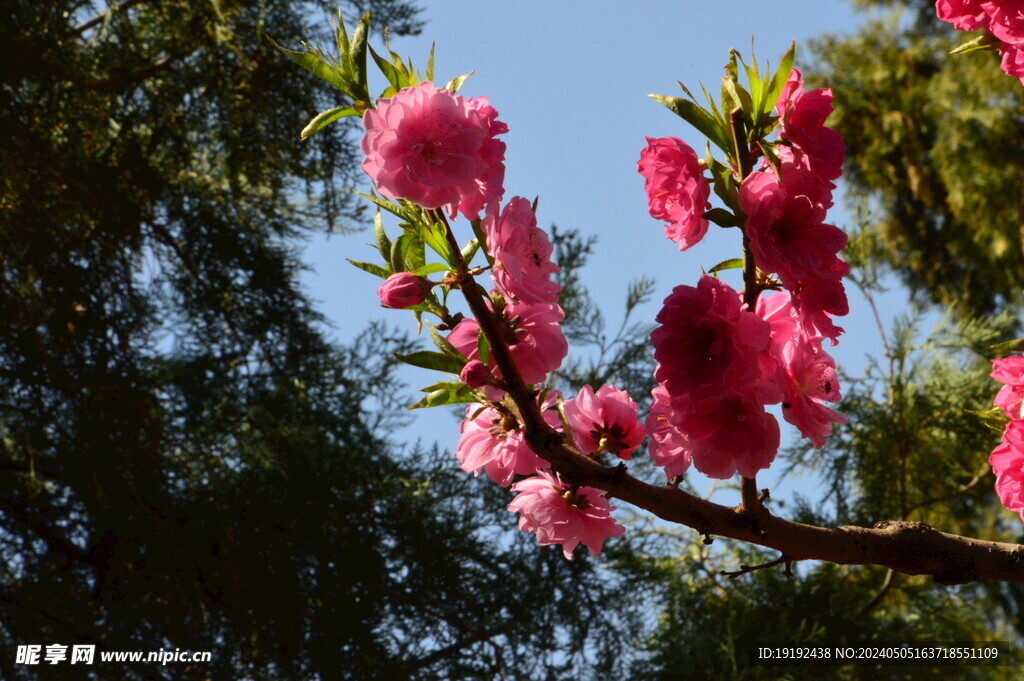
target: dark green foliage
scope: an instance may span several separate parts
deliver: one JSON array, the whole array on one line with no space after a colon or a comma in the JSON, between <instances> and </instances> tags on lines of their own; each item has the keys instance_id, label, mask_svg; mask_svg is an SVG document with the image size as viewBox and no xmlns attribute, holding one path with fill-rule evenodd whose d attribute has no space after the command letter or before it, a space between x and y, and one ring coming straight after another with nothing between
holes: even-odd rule
<instances>
[{"instance_id":1,"label":"dark green foliage","mask_svg":"<svg viewBox=\"0 0 1024 681\"><path fill-rule=\"evenodd\" d=\"M1003 74L992 51L949 56L949 49L971 37L934 18L934 2L919 0L912 2L858 2L865 6L880 5L907 8L907 15L892 13L871 20L852 36L825 37L812 48L819 62L810 72L815 85L833 88L836 110L831 124L842 132L849 150L844 180L852 194L870 199L876 225L866 235L875 251L916 292L963 315L991 313L1019 300L1024 281L1021 230L1024 217L1024 90L1018 80Z\"/></svg>"}]
</instances>

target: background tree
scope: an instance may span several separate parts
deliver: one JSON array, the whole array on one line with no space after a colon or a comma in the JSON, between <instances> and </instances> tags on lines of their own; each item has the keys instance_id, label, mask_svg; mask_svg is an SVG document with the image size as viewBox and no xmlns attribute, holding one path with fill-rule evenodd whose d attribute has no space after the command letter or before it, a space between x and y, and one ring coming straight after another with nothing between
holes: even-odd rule
<instances>
[{"instance_id":1,"label":"background tree","mask_svg":"<svg viewBox=\"0 0 1024 681\"><path fill-rule=\"evenodd\" d=\"M324 340L322 319L298 285L297 247L311 230L354 228L362 218L347 189L359 172L351 135L358 122L344 121L301 145L296 137L312 113L335 105L332 93L273 50L263 33L287 45L326 39L325 3L125 1L116 4L7 2L0 17L0 161L5 169L0 187L0 535L0 674L6 678L45 677L49 669L13 664L15 644L95 644L99 650L209 650L211 664L62 666L65 677L267 679L581 678L581 674L615 674L631 611L596 564L585 559L566 564L555 550L538 550L529 538L494 540L511 530L506 498L486 493L436 454L403 450L385 439L406 401L392 374L390 353L408 347L404 337L376 325L345 349ZM366 8L395 34L420 30L417 8L400 0L377 0L348 8L351 18Z\"/></svg>"}]
</instances>

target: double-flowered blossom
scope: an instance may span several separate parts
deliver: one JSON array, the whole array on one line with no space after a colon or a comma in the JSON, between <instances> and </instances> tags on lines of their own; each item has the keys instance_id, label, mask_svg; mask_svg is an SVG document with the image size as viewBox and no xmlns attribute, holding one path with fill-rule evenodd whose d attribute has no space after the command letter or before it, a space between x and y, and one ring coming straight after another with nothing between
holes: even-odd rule
<instances>
[{"instance_id":1,"label":"double-flowered blossom","mask_svg":"<svg viewBox=\"0 0 1024 681\"><path fill-rule=\"evenodd\" d=\"M689 443L689 453L696 469L711 478L726 479L738 473L745 477L754 477L758 471L768 468L774 459L780 443L780 430L776 418L765 411L764 404L753 395L733 393L720 398L680 402L673 399L671 421L686 437Z\"/></svg>"},{"instance_id":2,"label":"double-flowered blossom","mask_svg":"<svg viewBox=\"0 0 1024 681\"><path fill-rule=\"evenodd\" d=\"M705 178L696 153L680 139L672 137L658 138L647 137L647 147L642 151L638 166L639 173L644 177L650 215L656 219L665 221L666 238L678 242L680 250L685 250L700 241L706 233L709 225L703 214L709 207L710 185Z\"/></svg>"},{"instance_id":3,"label":"double-flowered blossom","mask_svg":"<svg viewBox=\"0 0 1024 681\"><path fill-rule=\"evenodd\" d=\"M646 430L650 437L649 451L653 464L663 468L666 478L670 481L686 472L692 461L691 444L687 436L671 421L672 411L670 398L666 389L659 385L652 392L653 400L645 424Z\"/></svg>"},{"instance_id":4,"label":"double-flowered blossom","mask_svg":"<svg viewBox=\"0 0 1024 681\"><path fill-rule=\"evenodd\" d=\"M638 421L636 405L625 391L606 385L601 386L595 393L590 385L585 385L575 398L566 401L564 405L565 413L580 451L586 454L594 454L600 451L608 451L628 461L633 451L640 445L644 437L644 426Z\"/></svg>"},{"instance_id":5,"label":"double-flowered blossom","mask_svg":"<svg viewBox=\"0 0 1024 681\"><path fill-rule=\"evenodd\" d=\"M527 446L521 426L512 414L494 407L482 407L478 403L467 406L465 418L460 425L460 436L455 455L462 469L477 475L482 469L497 484L507 487L516 475L528 476L550 466ZM548 425L560 432L562 428L558 413L553 408L558 396L557 391L550 391L541 407L543 416Z\"/></svg>"},{"instance_id":6,"label":"double-flowered blossom","mask_svg":"<svg viewBox=\"0 0 1024 681\"><path fill-rule=\"evenodd\" d=\"M1024 420L1014 419L1007 424L1003 434L1001 443L992 451L989 460L996 478L996 491L1002 505L1009 510L1017 512L1024 521Z\"/></svg>"},{"instance_id":7,"label":"double-flowered blossom","mask_svg":"<svg viewBox=\"0 0 1024 681\"><path fill-rule=\"evenodd\" d=\"M446 205L453 214L460 210L468 219L475 219L485 204L501 198L503 191L505 144L494 137L507 131L507 126L496 119L497 114L485 99L467 99L428 82L402 89L392 97L378 100L377 109L368 109L363 116L365 135L360 145L365 156L362 166L384 196L411 201L426 209L436 209Z\"/></svg>"},{"instance_id":8,"label":"double-flowered blossom","mask_svg":"<svg viewBox=\"0 0 1024 681\"><path fill-rule=\"evenodd\" d=\"M560 271L559 267L550 260L553 247L545 231L537 227L536 217L529 201L521 197L514 197L499 214L497 202L490 204L481 225L486 237L488 248L494 260L491 275L499 292L508 300L516 300L526 303L557 304L557 297L562 287L551 279L551 275Z\"/></svg>"},{"instance_id":9,"label":"double-flowered blossom","mask_svg":"<svg viewBox=\"0 0 1024 681\"><path fill-rule=\"evenodd\" d=\"M958 30L970 31L982 28L998 40L1002 71L1024 82L1024 3L1020 0L937 0L936 5L936 13L938 18L951 24Z\"/></svg>"},{"instance_id":10,"label":"double-flowered blossom","mask_svg":"<svg viewBox=\"0 0 1024 681\"><path fill-rule=\"evenodd\" d=\"M793 68L776 105L776 111L780 117L781 127L780 137L791 146L792 152L799 164L805 164L810 170L826 180L834 180L841 175L846 148L841 136L837 131L825 126L825 121L833 111L832 102L833 96L830 89L818 89L804 92L801 72Z\"/></svg>"},{"instance_id":11,"label":"double-flowered blossom","mask_svg":"<svg viewBox=\"0 0 1024 681\"><path fill-rule=\"evenodd\" d=\"M602 498L600 490L588 487L575 488L564 483L555 475L546 471L540 471L536 476L519 481L512 486L512 490L519 493L508 506L508 510L520 513L519 530L526 532L535 532L539 545L560 544L567 559L571 559L573 550L581 542L593 556L600 554L605 538L622 536L625 529L610 516L613 508L606 499Z\"/></svg>"},{"instance_id":12,"label":"double-flowered blossom","mask_svg":"<svg viewBox=\"0 0 1024 681\"><path fill-rule=\"evenodd\" d=\"M1017 355L1013 355L1005 358L992 360L993 370L990 375L996 380L1004 384L997 394L994 403L999 408L1011 419L1022 419L1021 407L1024 396L1024 357Z\"/></svg>"},{"instance_id":13,"label":"double-flowered blossom","mask_svg":"<svg viewBox=\"0 0 1024 681\"><path fill-rule=\"evenodd\" d=\"M564 311L556 304L533 304L512 302L504 306L496 319L513 361L525 382L530 385L543 382L548 374L558 368L568 353L568 344L560 326L564 318ZM468 318L461 321L448 336L448 340L464 355L471 360L479 360L479 324L476 319ZM489 353L489 369L493 375L500 377L501 373L494 361L493 353Z\"/></svg>"}]
</instances>

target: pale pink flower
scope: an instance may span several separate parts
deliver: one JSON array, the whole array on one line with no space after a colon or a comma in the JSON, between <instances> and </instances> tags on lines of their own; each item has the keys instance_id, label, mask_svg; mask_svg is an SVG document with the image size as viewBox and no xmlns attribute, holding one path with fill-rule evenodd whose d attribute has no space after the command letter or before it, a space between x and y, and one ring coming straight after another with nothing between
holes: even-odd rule
<instances>
[{"instance_id":1,"label":"pale pink flower","mask_svg":"<svg viewBox=\"0 0 1024 681\"><path fill-rule=\"evenodd\" d=\"M983 8L984 0L937 0L936 5L936 14L939 19L953 25L956 29L964 31L971 31L981 27L987 27L989 20L988 16Z\"/></svg>"},{"instance_id":2,"label":"pale pink flower","mask_svg":"<svg viewBox=\"0 0 1024 681\"><path fill-rule=\"evenodd\" d=\"M482 469L495 482L502 486L508 486L516 475L530 475L549 465L529 448L517 421L512 416L504 416L495 408L481 408L480 404L471 404L466 411L466 417L460 426L460 436L455 455L462 469L478 475Z\"/></svg>"},{"instance_id":3,"label":"pale pink flower","mask_svg":"<svg viewBox=\"0 0 1024 681\"><path fill-rule=\"evenodd\" d=\"M402 309L414 306L424 302L429 294L433 284L423 277L414 275L408 272L400 272L392 275L385 280L378 289L377 293L383 307L397 309Z\"/></svg>"},{"instance_id":4,"label":"pale pink flower","mask_svg":"<svg viewBox=\"0 0 1024 681\"><path fill-rule=\"evenodd\" d=\"M392 198L409 200L427 209L437 209L448 203L458 207L466 199L475 206L481 193L492 198L501 194L503 144L492 138L505 130L491 115L492 109L426 82L414 87L404 88L390 98L380 99L376 109L367 109L362 118L366 133L360 145L366 157L362 166L382 194Z\"/></svg>"},{"instance_id":5,"label":"pale pink flower","mask_svg":"<svg viewBox=\"0 0 1024 681\"><path fill-rule=\"evenodd\" d=\"M670 418L673 425L685 435L693 465L701 472L711 478L728 479L738 472L745 477L754 477L758 471L768 468L776 456L780 441L780 432L777 420L765 411L764 406L754 397L747 395L732 395L724 398L690 401L673 399Z\"/></svg>"},{"instance_id":6,"label":"pale pink flower","mask_svg":"<svg viewBox=\"0 0 1024 681\"><path fill-rule=\"evenodd\" d=\"M686 472L691 463L691 446L688 438L671 421L672 409L667 389L659 385L652 391L653 401L645 425L650 438L649 443L649 452L654 465L662 467L667 479L671 481Z\"/></svg>"},{"instance_id":7,"label":"pale pink flower","mask_svg":"<svg viewBox=\"0 0 1024 681\"><path fill-rule=\"evenodd\" d=\"M565 413L580 451L586 454L594 454L602 450L611 452L628 461L633 451L640 445L644 437L644 427L637 418L637 406L625 391L617 389L610 385L602 385L595 394L590 385L584 385L577 396L564 403Z\"/></svg>"},{"instance_id":8,"label":"pale pink flower","mask_svg":"<svg viewBox=\"0 0 1024 681\"><path fill-rule=\"evenodd\" d=\"M1024 420L1013 420L1007 424L1002 437L1002 442L990 453L989 462L996 477L995 489L1002 505L1009 510L1017 512L1024 521Z\"/></svg>"},{"instance_id":9,"label":"pale pink flower","mask_svg":"<svg viewBox=\"0 0 1024 681\"><path fill-rule=\"evenodd\" d=\"M994 401L995 406L999 407L1010 419L1020 419L1022 415L1022 399L1024 399L1024 357L1017 355L1012 355L1005 358L992 360L993 369L990 376L1004 385L999 391Z\"/></svg>"},{"instance_id":10,"label":"pale pink flower","mask_svg":"<svg viewBox=\"0 0 1024 681\"><path fill-rule=\"evenodd\" d=\"M786 380L783 386L783 417L790 423L798 428L803 436L808 438L816 449L822 447L827 437L832 433L833 423L847 424L848 420L821 402L837 402L842 399L834 360L821 347L819 340L796 335L781 345L778 355Z\"/></svg>"},{"instance_id":11,"label":"pale pink flower","mask_svg":"<svg viewBox=\"0 0 1024 681\"><path fill-rule=\"evenodd\" d=\"M505 171L504 156L506 149L506 144L495 136L509 132L508 126L497 119L498 112L490 105L487 97L481 96L467 99L467 103L486 121L488 128L488 135L481 146L480 155L487 169L482 175L476 178L474 189L463 194L461 200L457 205L453 202L449 204L449 214L454 218L457 212L462 214L470 221L477 219L480 213L488 204L500 202L504 192L503 186Z\"/></svg>"},{"instance_id":12,"label":"pale pink flower","mask_svg":"<svg viewBox=\"0 0 1024 681\"><path fill-rule=\"evenodd\" d=\"M568 353L568 344L559 326L565 315L558 305L537 305L513 302L505 306L497 321L503 332L512 358L526 384L543 383L548 374L558 368ZM467 318L460 322L448 336L448 340L464 355L471 360L479 360L478 338L479 324L474 318ZM489 368L494 375L500 377L501 373L494 362L493 353L489 353Z\"/></svg>"},{"instance_id":13,"label":"pale pink flower","mask_svg":"<svg viewBox=\"0 0 1024 681\"><path fill-rule=\"evenodd\" d=\"M641 154L637 169L645 179L645 188L648 198L650 216L667 222L665 229L667 238L677 242L680 250L685 250L700 241L708 230L708 221L702 216L709 207L710 185L704 177L696 152L681 140L673 137L659 138L646 137L648 144Z\"/></svg>"},{"instance_id":14,"label":"pale pink flower","mask_svg":"<svg viewBox=\"0 0 1024 681\"><path fill-rule=\"evenodd\" d=\"M555 304L562 287L550 279L551 275L560 271L559 267L550 260L553 248L545 231L537 227L536 217L528 200L521 197L514 197L499 214L497 202L490 204L481 225L487 240L487 246L494 260L491 275L498 289L507 300L517 300L527 303Z\"/></svg>"},{"instance_id":15,"label":"pale pink flower","mask_svg":"<svg viewBox=\"0 0 1024 681\"><path fill-rule=\"evenodd\" d=\"M519 493L508 506L509 511L519 513L519 530L526 532L535 532L539 545L560 544L566 558L571 560L573 551L578 544L584 544L592 556L600 555L605 538L621 536L626 529L610 516L613 508L597 489L586 487L574 488L562 482L554 475L546 471L540 471L536 476L519 481L512 486L512 490Z\"/></svg>"},{"instance_id":16,"label":"pale pink flower","mask_svg":"<svg viewBox=\"0 0 1024 681\"><path fill-rule=\"evenodd\" d=\"M651 333L656 362L655 379L666 387L674 403L679 399L712 399L748 389L760 376L759 355L769 341L770 331L769 325L751 312L743 310L739 294L725 283L704 274L696 287L677 286L666 299L655 320L661 325Z\"/></svg>"},{"instance_id":17,"label":"pale pink flower","mask_svg":"<svg viewBox=\"0 0 1024 681\"><path fill-rule=\"evenodd\" d=\"M794 68L776 105L781 122L780 137L792 144L796 152L806 156L811 170L823 178L830 180L838 178L841 174L846 148L841 136L837 131L825 126L825 121L832 112L832 91L826 88L804 92L801 72Z\"/></svg>"}]
</instances>

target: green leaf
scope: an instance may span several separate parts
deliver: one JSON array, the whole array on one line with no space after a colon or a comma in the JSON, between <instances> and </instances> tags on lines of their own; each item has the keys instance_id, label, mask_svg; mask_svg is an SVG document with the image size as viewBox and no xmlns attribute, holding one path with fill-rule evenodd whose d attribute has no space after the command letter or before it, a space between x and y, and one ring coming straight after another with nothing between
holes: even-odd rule
<instances>
[{"instance_id":1,"label":"green leaf","mask_svg":"<svg viewBox=\"0 0 1024 681\"><path fill-rule=\"evenodd\" d=\"M409 409L427 408L450 405L459 404L471 403L476 401L472 391L462 395L459 390L448 388L442 388L431 392L421 400L415 404L409 407ZM452 385L458 385L462 389L468 387L460 384L449 384Z\"/></svg>"},{"instance_id":2,"label":"green leaf","mask_svg":"<svg viewBox=\"0 0 1024 681\"><path fill-rule=\"evenodd\" d=\"M392 244L386 233L380 209L375 212L374 219L374 227L378 250L382 257L388 258L391 252Z\"/></svg>"},{"instance_id":3,"label":"green leaf","mask_svg":"<svg viewBox=\"0 0 1024 681\"><path fill-rule=\"evenodd\" d=\"M478 329L478 338L477 345L479 362L480 361L485 364L489 364L489 346L486 337L481 329Z\"/></svg>"},{"instance_id":4,"label":"green leaf","mask_svg":"<svg viewBox=\"0 0 1024 681\"><path fill-rule=\"evenodd\" d=\"M997 50L1001 43L999 39L986 32L986 33L962 44L950 51L952 55L964 54L981 50Z\"/></svg>"},{"instance_id":5,"label":"green leaf","mask_svg":"<svg viewBox=\"0 0 1024 681\"><path fill-rule=\"evenodd\" d=\"M389 271L383 267L370 263L356 261L349 259L345 259L350 263L360 269L383 279L387 279L393 272Z\"/></svg>"},{"instance_id":6,"label":"green leaf","mask_svg":"<svg viewBox=\"0 0 1024 681\"><path fill-rule=\"evenodd\" d=\"M769 164L778 175L780 171L781 160L777 152L775 144L759 139L757 143Z\"/></svg>"},{"instance_id":7,"label":"green leaf","mask_svg":"<svg viewBox=\"0 0 1024 681\"><path fill-rule=\"evenodd\" d=\"M449 271L450 267L447 265L439 263L431 263L418 268L413 271L413 274L420 276L428 276L431 274Z\"/></svg>"},{"instance_id":8,"label":"green leaf","mask_svg":"<svg viewBox=\"0 0 1024 681\"><path fill-rule=\"evenodd\" d=\"M725 132L720 124L711 113L694 102L683 98L652 94L648 96L657 101L685 120L703 134L712 142L726 153L731 153Z\"/></svg>"},{"instance_id":9,"label":"green leaf","mask_svg":"<svg viewBox=\"0 0 1024 681\"><path fill-rule=\"evenodd\" d=\"M328 63L323 56L307 48L307 51L295 51L283 47L268 36L265 36L269 42L302 68L315 75L343 92L349 93L351 86L345 75Z\"/></svg>"},{"instance_id":10,"label":"green leaf","mask_svg":"<svg viewBox=\"0 0 1024 681\"><path fill-rule=\"evenodd\" d=\"M741 222L736 215L722 208L714 208L705 212L702 217L722 227L737 227L741 226Z\"/></svg>"},{"instance_id":11,"label":"green leaf","mask_svg":"<svg viewBox=\"0 0 1024 681\"><path fill-rule=\"evenodd\" d=\"M436 41L433 41L432 44L426 67L425 75L427 81L433 82L434 76L435 53Z\"/></svg>"},{"instance_id":12,"label":"green leaf","mask_svg":"<svg viewBox=\"0 0 1024 681\"><path fill-rule=\"evenodd\" d=\"M395 352L395 357L399 360L408 364L422 368L457 374L461 372L466 360L436 352L426 351L418 351L405 355Z\"/></svg>"},{"instance_id":13,"label":"green leaf","mask_svg":"<svg viewBox=\"0 0 1024 681\"><path fill-rule=\"evenodd\" d=\"M431 338L435 345L444 355L457 359L463 364L469 359L464 355L453 345L446 338L442 336L432 324L428 324L428 326ZM459 369L461 372L461 364Z\"/></svg>"},{"instance_id":14,"label":"green leaf","mask_svg":"<svg viewBox=\"0 0 1024 681\"><path fill-rule=\"evenodd\" d=\"M977 416L983 423L987 427L997 432L1002 433L1010 419L998 407L987 411L980 411L965 409L964 412Z\"/></svg>"},{"instance_id":15,"label":"green leaf","mask_svg":"<svg viewBox=\"0 0 1024 681\"><path fill-rule=\"evenodd\" d=\"M991 346L994 356L999 357L1004 357L1010 353L1024 350L1024 338L1019 338Z\"/></svg>"},{"instance_id":16,"label":"green leaf","mask_svg":"<svg viewBox=\"0 0 1024 681\"><path fill-rule=\"evenodd\" d=\"M411 221L411 218L406 210L397 204L386 199L372 194L365 194L361 192L352 190L358 195L372 202L392 214L404 220Z\"/></svg>"},{"instance_id":17,"label":"green leaf","mask_svg":"<svg viewBox=\"0 0 1024 681\"><path fill-rule=\"evenodd\" d=\"M310 122L300 133L300 139L304 140L317 132L336 120L344 117L355 116L359 115L355 109L349 106L340 106L322 112L315 117Z\"/></svg>"},{"instance_id":18,"label":"green leaf","mask_svg":"<svg viewBox=\"0 0 1024 681\"><path fill-rule=\"evenodd\" d=\"M391 62L385 59L381 56L370 46L369 51L381 72L392 86L397 90L403 88L402 78Z\"/></svg>"},{"instance_id":19,"label":"green leaf","mask_svg":"<svg viewBox=\"0 0 1024 681\"><path fill-rule=\"evenodd\" d=\"M741 258L733 258L720 262L707 272L712 274L718 272L733 269L742 269L744 264L743 259Z\"/></svg>"},{"instance_id":20,"label":"green leaf","mask_svg":"<svg viewBox=\"0 0 1024 681\"><path fill-rule=\"evenodd\" d=\"M794 40L782 58L779 66L772 78L767 84L767 93L761 110L763 115L767 115L773 110L778 99L790 75L794 61L795 55L795 41Z\"/></svg>"},{"instance_id":21,"label":"green leaf","mask_svg":"<svg viewBox=\"0 0 1024 681\"><path fill-rule=\"evenodd\" d=\"M445 88L456 94L464 83L475 71L470 71L469 73L463 74L452 79L446 83Z\"/></svg>"},{"instance_id":22,"label":"green leaf","mask_svg":"<svg viewBox=\"0 0 1024 681\"><path fill-rule=\"evenodd\" d=\"M351 59L353 80L365 89L367 82L367 67L366 63L367 41L371 13L367 11L356 25L351 38L349 54Z\"/></svg>"},{"instance_id":23,"label":"green leaf","mask_svg":"<svg viewBox=\"0 0 1024 681\"><path fill-rule=\"evenodd\" d=\"M350 52L350 47L348 35L340 7L337 16L337 21L335 25L335 31L336 43L340 62L344 70L348 73L353 72L353 65Z\"/></svg>"},{"instance_id":24,"label":"green leaf","mask_svg":"<svg viewBox=\"0 0 1024 681\"><path fill-rule=\"evenodd\" d=\"M440 256L450 265L454 266L454 255L453 250L447 239L446 228L442 223L434 223L429 226L423 226L421 229L421 234L424 241Z\"/></svg>"},{"instance_id":25,"label":"green leaf","mask_svg":"<svg viewBox=\"0 0 1024 681\"><path fill-rule=\"evenodd\" d=\"M723 107L730 112L738 108L742 110L744 121L748 127L752 126L752 113L753 105L751 95L739 83L732 79L723 77L722 89ZM725 105L727 98L730 104Z\"/></svg>"},{"instance_id":26,"label":"green leaf","mask_svg":"<svg viewBox=\"0 0 1024 681\"><path fill-rule=\"evenodd\" d=\"M461 250L461 252L464 262L468 264L471 263L479 249L479 240L475 238L469 241Z\"/></svg>"}]
</instances>

